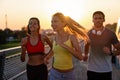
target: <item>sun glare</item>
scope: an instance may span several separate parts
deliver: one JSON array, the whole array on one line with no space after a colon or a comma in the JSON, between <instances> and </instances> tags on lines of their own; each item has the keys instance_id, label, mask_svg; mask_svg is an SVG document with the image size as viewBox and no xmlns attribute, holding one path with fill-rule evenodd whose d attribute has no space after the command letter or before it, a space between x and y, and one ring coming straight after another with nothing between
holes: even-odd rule
<instances>
[{"instance_id":1,"label":"sun glare","mask_svg":"<svg viewBox=\"0 0 120 80\"><path fill-rule=\"evenodd\" d=\"M118 20L118 24L120 27L120 17Z\"/></svg>"},{"instance_id":2,"label":"sun glare","mask_svg":"<svg viewBox=\"0 0 120 80\"><path fill-rule=\"evenodd\" d=\"M49 2L48 6L49 8L48 10L48 7L46 11L51 15L57 12L62 12L64 15L69 16L76 20L80 20L84 15L85 14L84 10L85 10L84 0L54 0L50 2Z\"/></svg>"}]
</instances>

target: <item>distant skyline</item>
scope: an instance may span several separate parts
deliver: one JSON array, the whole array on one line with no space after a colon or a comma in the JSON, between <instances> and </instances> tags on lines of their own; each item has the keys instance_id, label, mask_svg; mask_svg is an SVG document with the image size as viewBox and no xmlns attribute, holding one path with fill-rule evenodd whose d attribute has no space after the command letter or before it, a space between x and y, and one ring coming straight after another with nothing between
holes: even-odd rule
<instances>
[{"instance_id":1,"label":"distant skyline","mask_svg":"<svg viewBox=\"0 0 120 80\"><path fill-rule=\"evenodd\" d=\"M41 28L43 29L47 29L51 28L51 18L53 14L57 12L61 12L65 14L66 16L70 16L71 17L78 22L84 27L88 29L90 29L92 26L93 25L92 20L92 15L94 11L100 10L104 12L106 17L106 20L104 24L113 24L113 23L118 21L118 18L120 18L120 0L0 0L0 29L5 29L7 23L7 27L11 29L12 30L21 30L21 28L27 25L30 17L38 17L40 20ZM7 15L7 22L6 24L6 19L5 15Z\"/></svg>"}]
</instances>

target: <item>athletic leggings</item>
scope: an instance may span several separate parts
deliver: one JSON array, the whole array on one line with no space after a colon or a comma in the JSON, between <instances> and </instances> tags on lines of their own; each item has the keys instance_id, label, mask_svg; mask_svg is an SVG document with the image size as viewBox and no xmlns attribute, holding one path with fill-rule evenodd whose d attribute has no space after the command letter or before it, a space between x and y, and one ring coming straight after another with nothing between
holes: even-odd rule
<instances>
[{"instance_id":1,"label":"athletic leggings","mask_svg":"<svg viewBox=\"0 0 120 80\"><path fill-rule=\"evenodd\" d=\"M48 78L48 73L47 66L44 64L42 64L35 66L27 64L27 76L28 80L47 80Z\"/></svg>"}]
</instances>

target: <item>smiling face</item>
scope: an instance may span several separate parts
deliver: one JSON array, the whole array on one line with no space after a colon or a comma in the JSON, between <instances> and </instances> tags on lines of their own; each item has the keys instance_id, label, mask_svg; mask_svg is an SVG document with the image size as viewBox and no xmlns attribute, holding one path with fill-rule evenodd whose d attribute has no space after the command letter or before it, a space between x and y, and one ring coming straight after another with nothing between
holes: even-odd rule
<instances>
[{"instance_id":1,"label":"smiling face","mask_svg":"<svg viewBox=\"0 0 120 80\"><path fill-rule=\"evenodd\" d=\"M63 19L58 16L53 16L52 18L51 25L54 31L56 31L56 32L61 30L64 29L64 28L66 24L64 20L61 20Z\"/></svg>"},{"instance_id":2,"label":"smiling face","mask_svg":"<svg viewBox=\"0 0 120 80\"><path fill-rule=\"evenodd\" d=\"M31 31L35 31L39 28L37 20L33 19L31 21L30 19L29 26L29 27Z\"/></svg>"},{"instance_id":3,"label":"smiling face","mask_svg":"<svg viewBox=\"0 0 120 80\"><path fill-rule=\"evenodd\" d=\"M28 33L32 34L30 33L32 32L39 32L40 27L39 22L40 21L36 18L32 18L29 20L28 29Z\"/></svg>"}]
</instances>

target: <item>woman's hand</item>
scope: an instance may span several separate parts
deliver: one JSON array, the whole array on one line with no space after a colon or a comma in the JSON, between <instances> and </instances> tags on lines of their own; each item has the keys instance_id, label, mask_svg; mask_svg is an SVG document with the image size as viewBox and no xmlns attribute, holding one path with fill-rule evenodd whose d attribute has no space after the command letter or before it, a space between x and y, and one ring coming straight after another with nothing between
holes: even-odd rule
<instances>
[{"instance_id":1,"label":"woman's hand","mask_svg":"<svg viewBox=\"0 0 120 80\"><path fill-rule=\"evenodd\" d=\"M23 63L25 60L25 55L26 54L22 53L20 58Z\"/></svg>"},{"instance_id":2,"label":"woman's hand","mask_svg":"<svg viewBox=\"0 0 120 80\"><path fill-rule=\"evenodd\" d=\"M52 58L54 53L53 52L52 50L47 54L46 55L44 58L44 62L45 64L49 64L50 57L51 58Z\"/></svg>"}]
</instances>

